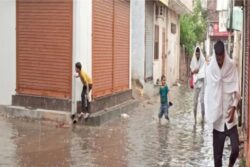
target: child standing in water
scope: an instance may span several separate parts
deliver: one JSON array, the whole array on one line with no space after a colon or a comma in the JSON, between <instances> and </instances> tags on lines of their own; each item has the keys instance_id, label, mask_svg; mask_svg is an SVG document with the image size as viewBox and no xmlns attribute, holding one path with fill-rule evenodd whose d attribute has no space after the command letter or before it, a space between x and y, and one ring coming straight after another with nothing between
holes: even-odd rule
<instances>
[{"instance_id":1,"label":"child standing in water","mask_svg":"<svg viewBox=\"0 0 250 167\"><path fill-rule=\"evenodd\" d=\"M169 121L168 110L169 106L168 99L169 89L167 85L166 84L166 77L163 75L162 74L161 81L161 86L159 91L160 97L161 106L160 107L160 112L158 116L159 116L159 123L161 123L161 119L163 116L163 114L168 121Z\"/></svg>"}]
</instances>

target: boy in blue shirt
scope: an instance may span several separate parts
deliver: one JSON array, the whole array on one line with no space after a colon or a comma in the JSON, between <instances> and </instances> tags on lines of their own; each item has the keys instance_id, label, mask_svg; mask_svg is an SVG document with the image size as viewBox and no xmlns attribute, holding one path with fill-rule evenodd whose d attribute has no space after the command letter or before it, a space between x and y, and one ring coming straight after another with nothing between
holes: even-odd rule
<instances>
[{"instance_id":1,"label":"boy in blue shirt","mask_svg":"<svg viewBox=\"0 0 250 167\"><path fill-rule=\"evenodd\" d=\"M168 111L169 105L173 105L172 104L170 101L171 104L168 103L168 99L169 89L167 85L166 84L166 77L163 75L161 78L162 85L161 86L159 91L160 95L160 99L161 103L160 112L158 116L159 116L159 123L161 123L161 119L163 116L164 115L167 120L169 120Z\"/></svg>"}]
</instances>

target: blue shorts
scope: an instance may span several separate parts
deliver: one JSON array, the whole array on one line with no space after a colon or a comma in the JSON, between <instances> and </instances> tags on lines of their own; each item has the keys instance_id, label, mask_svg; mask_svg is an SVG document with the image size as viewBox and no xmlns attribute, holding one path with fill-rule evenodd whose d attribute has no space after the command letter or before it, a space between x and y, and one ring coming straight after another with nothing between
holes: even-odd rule
<instances>
[{"instance_id":1,"label":"blue shorts","mask_svg":"<svg viewBox=\"0 0 250 167\"><path fill-rule=\"evenodd\" d=\"M168 108L169 108L168 104L161 104L160 111L158 116L160 117L158 118L162 118L164 114L166 116L164 117L168 116Z\"/></svg>"}]
</instances>

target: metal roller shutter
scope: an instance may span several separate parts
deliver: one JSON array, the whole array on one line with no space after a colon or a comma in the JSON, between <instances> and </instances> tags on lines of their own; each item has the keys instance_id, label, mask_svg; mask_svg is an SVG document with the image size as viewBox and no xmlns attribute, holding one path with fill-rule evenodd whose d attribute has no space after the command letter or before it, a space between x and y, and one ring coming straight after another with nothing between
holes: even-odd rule
<instances>
[{"instance_id":1,"label":"metal roller shutter","mask_svg":"<svg viewBox=\"0 0 250 167\"><path fill-rule=\"evenodd\" d=\"M17 0L17 75L17 93L22 94L63 98L71 98L71 85L72 63L72 10L73 4L72 0Z\"/></svg>"},{"instance_id":2,"label":"metal roller shutter","mask_svg":"<svg viewBox=\"0 0 250 167\"><path fill-rule=\"evenodd\" d=\"M114 9L114 76L113 91L118 92L116 91L127 90L129 87L129 54L130 24L130 6L129 1L123 0L115 0Z\"/></svg>"},{"instance_id":3,"label":"metal roller shutter","mask_svg":"<svg viewBox=\"0 0 250 167\"><path fill-rule=\"evenodd\" d=\"M129 42L130 34L129 36L130 28L129 22L130 20L130 6L129 1L125 0L94 0L93 3L93 94L94 98L103 96L111 94L114 92L125 90L129 88Z\"/></svg>"},{"instance_id":4,"label":"metal roller shutter","mask_svg":"<svg viewBox=\"0 0 250 167\"><path fill-rule=\"evenodd\" d=\"M113 8L114 2L109 0L94 0L93 3L93 96L96 97L103 96L112 93L113 71Z\"/></svg>"}]
</instances>

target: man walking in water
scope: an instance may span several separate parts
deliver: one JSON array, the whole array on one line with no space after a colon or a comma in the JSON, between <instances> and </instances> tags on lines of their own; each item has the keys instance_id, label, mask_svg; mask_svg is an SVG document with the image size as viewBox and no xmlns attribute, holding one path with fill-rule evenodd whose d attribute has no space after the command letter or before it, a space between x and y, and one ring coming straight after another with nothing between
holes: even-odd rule
<instances>
[{"instance_id":1,"label":"man walking in water","mask_svg":"<svg viewBox=\"0 0 250 167\"><path fill-rule=\"evenodd\" d=\"M199 97L200 97L201 108L202 114L202 122L204 122L205 109L204 104L204 76L205 76L203 68L205 61L205 59L199 47L197 47L191 61L190 67L192 75L193 75L194 89L194 111L193 109L195 122L196 124L197 120L197 109Z\"/></svg>"},{"instance_id":2,"label":"man walking in water","mask_svg":"<svg viewBox=\"0 0 250 167\"><path fill-rule=\"evenodd\" d=\"M224 44L222 41L218 41L214 47L215 54L206 69L206 76L205 99L205 103L206 115L207 121L213 124L213 143L214 161L215 167L222 167L222 160L224 145L226 137L230 137L231 149L231 153L229 163L229 167L233 167L237 159L239 152L239 139L237 127L237 118L236 107L238 103L240 95L239 92L239 88L237 68L233 62L225 52Z\"/></svg>"}]
</instances>

